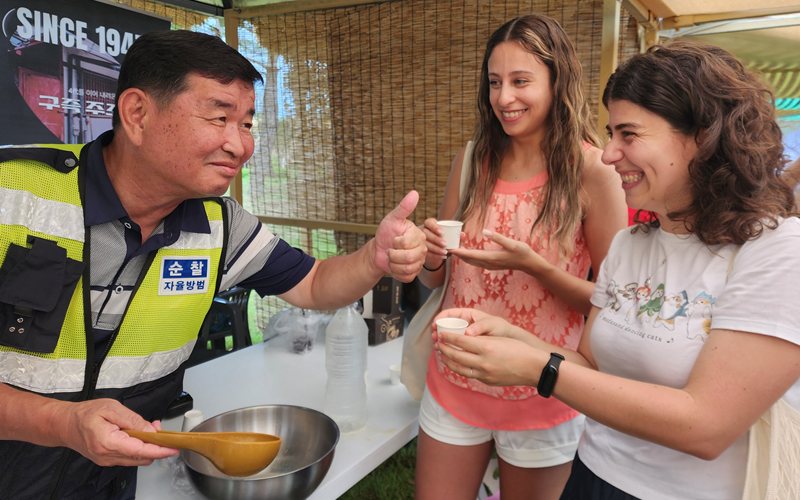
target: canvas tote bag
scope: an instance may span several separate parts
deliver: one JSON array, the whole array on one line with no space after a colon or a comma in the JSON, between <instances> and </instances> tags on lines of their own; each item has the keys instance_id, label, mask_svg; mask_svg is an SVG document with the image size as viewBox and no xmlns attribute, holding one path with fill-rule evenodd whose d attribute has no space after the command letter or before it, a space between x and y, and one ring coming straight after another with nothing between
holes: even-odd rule
<instances>
[{"instance_id":1,"label":"canvas tote bag","mask_svg":"<svg viewBox=\"0 0 800 500\"><path fill-rule=\"evenodd\" d=\"M749 431L749 443L743 500L800 500L800 413L781 398L759 418ZM728 266L726 282L733 268L733 262L741 247L740 245L733 253Z\"/></svg>"},{"instance_id":2,"label":"canvas tote bag","mask_svg":"<svg viewBox=\"0 0 800 500\"><path fill-rule=\"evenodd\" d=\"M784 400L780 398L750 429L748 456L743 500L800 500L800 413Z\"/></svg>"},{"instance_id":3,"label":"canvas tote bag","mask_svg":"<svg viewBox=\"0 0 800 500\"><path fill-rule=\"evenodd\" d=\"M452 260L448 258L445 264L446 273L442 285L435 289L413 318L403 336L404 340L401 365L401 381L415 400L420 401L425 387L428 362L433 350L432 327L433 320L440 310L451 273L451 264ZM469 172L469 167L474 147L473 142L468 141L463 158L459 192L459 197L463 196L464 190Z\"/></svg>"}]
</instances>

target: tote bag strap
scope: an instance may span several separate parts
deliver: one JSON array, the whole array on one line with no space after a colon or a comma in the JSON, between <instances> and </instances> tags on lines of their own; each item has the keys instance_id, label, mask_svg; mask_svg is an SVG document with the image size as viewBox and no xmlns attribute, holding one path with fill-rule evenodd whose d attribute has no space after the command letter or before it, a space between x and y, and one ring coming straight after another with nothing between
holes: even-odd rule
<instances>
[{"instance_id":1,"label":"tote bag strap","mask_svg":"<svg viewBox=\"0 0 800 500\"><path fill-rule=\"evenodd\" d=\"M417 401L421 400L425 388L428 362L433 350L433 340L431 336L431 323L440 310L450 278L451 272L452 260L448 258L445 264L445 276L442 284L434 290L412 319L404 335L404 340L401 367L401 381L406 387L411 396ZM471 140L465 148L459 188L459 202L463 195L467 182L473 149L473 144Z\"/></svg>"},{"instance_id":2,"label":"tote bag strap","mask_svg":"<svg viewBox=\"0 0 800 500\"><path fill-rule=\"evenodd\" d=\"M726 276L726 284L729 279L731 273L733 269L735 259L738 253L741 248L741 245L738 245L733 252L730 258L728 265Z\"/></svg>"},{"instance_id":3,"label":"tote bag strap","mask_svg":"<svg viewBox=\"0 0 800 500\"><path fill-rule=\"evenodd\" d=\"M459 189L459 202L464 195L467 185L468 178L470 174L470 170L471 160L473 155L474 149L474 145L473 141L469 141L465 148L462 166Z\"/></svg>"}]
</instances>

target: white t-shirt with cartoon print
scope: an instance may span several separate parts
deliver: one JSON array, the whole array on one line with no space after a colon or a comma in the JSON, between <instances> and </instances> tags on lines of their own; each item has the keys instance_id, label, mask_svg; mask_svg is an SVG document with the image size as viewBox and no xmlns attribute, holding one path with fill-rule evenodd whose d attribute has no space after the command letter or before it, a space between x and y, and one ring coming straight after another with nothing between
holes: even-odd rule
<instances>
[{"instance_id":1,"label":"white t-shirt with cartoon print","mask_svg":"<svg viewBox=\"0 0 800 500\"><path fill-rule=\"evenodd\" d=\"M707 247L694 236L670 234L658 229L632 234L628 228L617 234L600 269L591 303L601 309L593 325L590 340L593 355L601 372L675 388L683 388L699 353L712 329L736 330L778 337L796 344L800 343L800 219L783 219L776 230L765 229L762 236L741 246L728 277L728 266L736 245ZM588 418L577 454L590 470L617 488L644 500L739 500L742 496L747 452L747 433L715 460L707 461L621 433ZM798 380L783 398L800 411L800 384Z\"/></svg>"}]
</instances>

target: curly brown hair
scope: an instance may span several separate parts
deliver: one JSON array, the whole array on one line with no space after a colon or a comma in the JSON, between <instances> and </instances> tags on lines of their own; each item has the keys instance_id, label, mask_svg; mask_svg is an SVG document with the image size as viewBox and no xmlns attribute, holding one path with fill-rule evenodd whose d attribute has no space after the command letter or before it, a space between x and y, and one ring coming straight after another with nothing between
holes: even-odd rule
<instances>
[{"instance_id":1,"label":"curly brown hair","mask_svg":"<svg viewBox=\"0 0 800 500\"><path fill-rule=\"evenodd\" d=\"M765 227L777 227L778 218L794 215L793 193L779 177L787 161L783 154L782 133L777 123L772 90L757 76L747 70L733 55L718 47L679 40L672 40L662 45L652 47L644 54L635 55L619 67L610 78L603 94L603 103L607 108L609 101L624 100L642 107L666 120L675 131L694 138L700 148L689 166L692 202L688 207L665 214L672 220L682 221L687 229L707 245L735 243L740 244L759 237ZM645 230L660 225L656 219L639 225Z\"/></svg>"},{"instance_id":2,"label":"curly brown hair","mask_svg":"<svg viewBox=\"0 0 800 500\"><path fill-rule=\"evenodd\" d=\"M583 169L583 145L585 141L597 147L598 143L582 82L582 68L574 48L567 35L557 21L545 15L529 14L510 20L494 32L487 42L482 66L478 100L479 119L473 138L475 146L465 193L461 199L456 217L464 220L476 214L481 222L485 220L488 204L499 176L501 162L510 140L491 107L488 68L489 58L496 47L503 42L514 42L536 57L549 68L553 97L552 105L547 118L547 131L541 146L547 162L548 181L543 191L539 216L533 224L534 229L541 223L557 239L561 256L565 257L573 251L573 234L582 217L579 194ZM485 161L487 169L484 176L483 167Z\"/></svg>"}]
</instances>

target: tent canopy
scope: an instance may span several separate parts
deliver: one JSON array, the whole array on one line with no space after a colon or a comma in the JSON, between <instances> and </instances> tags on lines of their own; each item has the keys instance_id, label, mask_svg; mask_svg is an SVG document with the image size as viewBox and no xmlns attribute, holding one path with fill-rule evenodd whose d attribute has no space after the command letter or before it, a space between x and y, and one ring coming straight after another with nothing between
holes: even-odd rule
<instances>
[{"instance_id":1,"label":"tent canopy","mask_svg":"<svg viewBox=\"0 0 800 500\"><path fill-rule=\"evenodd\" d=\"M733 12L758 11L777 8L800 9L796 0L764 0L757 3L757 10L751 0L637 0L636 3L653 13L654 17L663 19L681 16L716 14ZM191 3L198 4L194 8L201 8L205 6L224 8L244 8L276 3L280 3L280 0L192 0L174 1L166 0L165 3L181 4L188 7ZM322 5L330 2L323 1L318 2Z\"/></svg>"},{"instance_id":2,"label":"tent canopy","mask_svg":"<svg viewBox=\"0 0 800 500\"><path fill-rule=\"evenodd\" d=\"M762 10L774 8L789 8L800 9L796 0L765 0L757 3L749 0L640 0L641 4L647 7L658 18L669 18L679 16L713 14L748 11L758 10Z\"/></svg>"}]
</instances>

